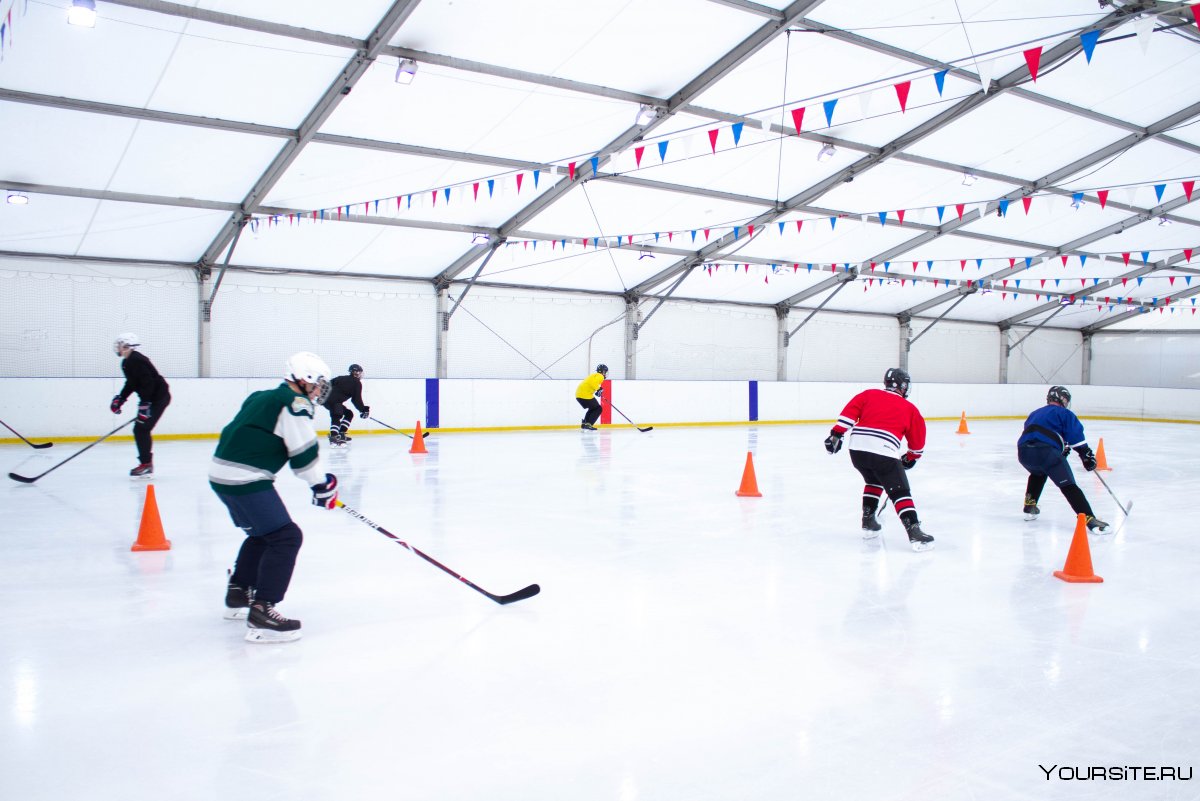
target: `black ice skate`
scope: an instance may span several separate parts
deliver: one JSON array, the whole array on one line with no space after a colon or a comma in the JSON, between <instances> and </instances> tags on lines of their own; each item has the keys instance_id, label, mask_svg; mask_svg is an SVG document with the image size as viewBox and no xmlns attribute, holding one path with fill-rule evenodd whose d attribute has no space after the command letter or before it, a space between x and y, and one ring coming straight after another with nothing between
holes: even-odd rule
<instances>
[{"instance_id":1,"label":"black ice skate","mask_svg":"<svg viewBox=\"0 0 1200 801\"><path fill-rule=\"evenodd\" d=\"M1103 532L1110 527L1108 523L1097 518L1089 515L1086 520L1086 524L1089 531L1096 531Z\"/></svg>"},{"instance_id":2,"label":"black ice skate","mask_svg":"<svg viewBox=\"0 0 1200 801\"><path fill-rule=\"evenodd\" d=\"M877 537L882 527L877 518L875 512L869 512L864 510L862 517L863 539L871 539Z\"/></svg>"},{"instance_id":3,"label":"black ice skate","mask_svg":"<svg viewBox=\"0 0 1200 801\"><path fill-rule=\"evenodd\" d=\"M1025 521L1031 521L1036 519L1040 513L1040 510L1036 504L1036 501L1031 496L1026 495L1023 510Z\"/></svg>"},{"instance_id":4,"label":"black ice skate","mask_svg":"<svg viewBox=\"0 0 1200 801\"><path fill-rule=\"evenodd\" d=\"M141 463L130 471L129 475L134 478L150 478L153 474L153 467L152 463Z\"/></svg>"},{"instance_id":5,"label":"black ice skate","mask_svg":"<svg viewBox=\"0 0 1200 801\"><path fill-rule=\"evenodd\" d=\"M329 443L331 447L346 447L346 438L339 433L331 432L329 436Z\"/></svg>"},{"instance_id":6,"label":"black ice skate","mask_svg":"<svg viewBox=\"0 0 1200 801\"><path fill-rule=\"evenodd\" d=\"M583 430L596 431L597 429L592 425L585 422L581 424L581 429Z\"/></svg>"},{"instance_id":7,"label":"black ice skate","mask_svg":"<svg viewBox=\"0 0 1200 801\"><path fill-rule=\"evenodd\" d=\"M228 620L242 620L247 618L252 596L250 588L236 584L230 580L227 585L227 591L225 599L225 607L224 618ZM227 575L231 576L231 571L227 571Z\"/></svg>"},{"instance_id":8,"label":"black ice skate","mask_svg":"<svg viewBox=\"0 0 1200 801\"><path fill-rule=\"evenodd\" d=\"M277 643L293 641L300 638L301 621L286 618L275 609L275 605L270 602L256 600L250 605L247 621L247 631L245 638L248 642L265 643Z\"/></svg>"},{"instance_id":9,"label":"black ice skate","mask_svg":"<svg viewBox=\"0 0 1200 801\"><path fill-rule=\"evenodd\" d=\"M930 550L934 548L934 538L922 531L919 522L906 526L911 548L917 552Z\"/></svg>"}]
</instances>

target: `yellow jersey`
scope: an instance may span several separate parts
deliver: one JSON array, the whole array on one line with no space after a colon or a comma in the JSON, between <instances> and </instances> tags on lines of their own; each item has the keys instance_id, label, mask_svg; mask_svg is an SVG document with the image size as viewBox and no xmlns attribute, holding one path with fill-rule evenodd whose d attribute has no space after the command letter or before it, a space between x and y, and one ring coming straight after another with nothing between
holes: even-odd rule
<instances>
[{"instance_id":1,"label":"yellow jersey","mask_svg":"<svg viewBox=\"0 0 1200 801\"><path fill-rule=\"evenodd\" d=\"M602 384L605 379L603 374L597 372L590 375L579 384L576 391L576 399L589 399L593 397Z\"/></svg>"}]
</instances>

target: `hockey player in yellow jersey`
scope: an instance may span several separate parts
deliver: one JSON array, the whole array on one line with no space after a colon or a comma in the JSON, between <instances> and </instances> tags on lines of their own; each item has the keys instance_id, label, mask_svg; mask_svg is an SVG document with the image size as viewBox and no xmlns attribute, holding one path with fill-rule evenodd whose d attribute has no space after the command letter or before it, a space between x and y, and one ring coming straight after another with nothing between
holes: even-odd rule
<instances>
[{"instance_id":1,"label":"hockey player in yellow jersey","mask_svg":"<svg viewBox=\"0 0 1200 801\"><path fill-rule=\"evenodd\" d=\"M576 390L576 399L586 412L581 424L581 430L596 430L595 425L601 414L601 405L597 398L603 395L603 383L607 376L608 368L606 364L599 364L594 372L581 381Z\"/></svg>"}]
</instances>

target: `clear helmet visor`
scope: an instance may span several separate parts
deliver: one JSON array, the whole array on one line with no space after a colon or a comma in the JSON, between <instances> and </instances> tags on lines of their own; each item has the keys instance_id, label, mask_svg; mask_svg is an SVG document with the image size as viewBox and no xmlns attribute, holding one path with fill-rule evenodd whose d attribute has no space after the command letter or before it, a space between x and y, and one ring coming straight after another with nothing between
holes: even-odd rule
<instances>
[{"instance_id":1,"label":"clear helmet visor","mask_svg":"<svg viewBox=\"0 0 1200 801\"><path fill-rule=\"evenodd\" d=\"M331 385L329 381L323 377L320 377L315 384L309 384L309 396L312 401L318 405L323 405L330 395L331 389Z\"/></svg>"}]
</instances>

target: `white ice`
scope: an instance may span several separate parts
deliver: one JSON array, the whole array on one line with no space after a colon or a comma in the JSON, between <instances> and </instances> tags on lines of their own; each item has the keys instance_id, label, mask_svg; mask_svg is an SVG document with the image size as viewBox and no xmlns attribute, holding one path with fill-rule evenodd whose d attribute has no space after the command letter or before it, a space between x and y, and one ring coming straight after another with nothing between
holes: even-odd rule
<instances>
[{"instance_id":1,"label":"white ice","mask_svg":"<svg viewBox=\"0 0 1200 801\"><path fill-rule=\"evenodd\" d=\"M1073 469L1110 534L1087 537L1099 584L1068 584L1051 576L1064 566L1076 520L1053 484L1045 489L1037 522L1021 519L1025 474L1014 458L1019 421L970 421L971 435L956 435L956 422L933 422L927 455L910 474L916 503L937 550L914 554L890 508L880 540L863 541L859 527L861 482L846 455L823 452L824 425L431 435L426 456L410 455L406 437L358 435L348 449L322 455L341 482L343 501L488 591L503 595L537 581L541 595L501 607L341 511L314 508L307 488L285 471L276 483L306 539L283 613L303 620L303 639L283 646L245 643L243 623L222 620L225 573L242 539L204 480L214 441L159 442L154 486L171 551L132 554L147 485L126 477L136 458L132 443L104 443L29 486L6 480L0 566L0 799L42 799L627 801L737 799L1195 799L1200 785L1194 781L1049 781L1039 766L1196 766L1200 752L1200 573L1195 516L1200 426L1084 420L1092 446L1103 436L1111 471L1103 476L1124 504L1136 503L1127 521L1096 476ZM0 446L4 470L36 475L82 446L63 442L46 451ZM747 452L752 452L762 498L736 498Z\"/></svg>"}]
</instances>

